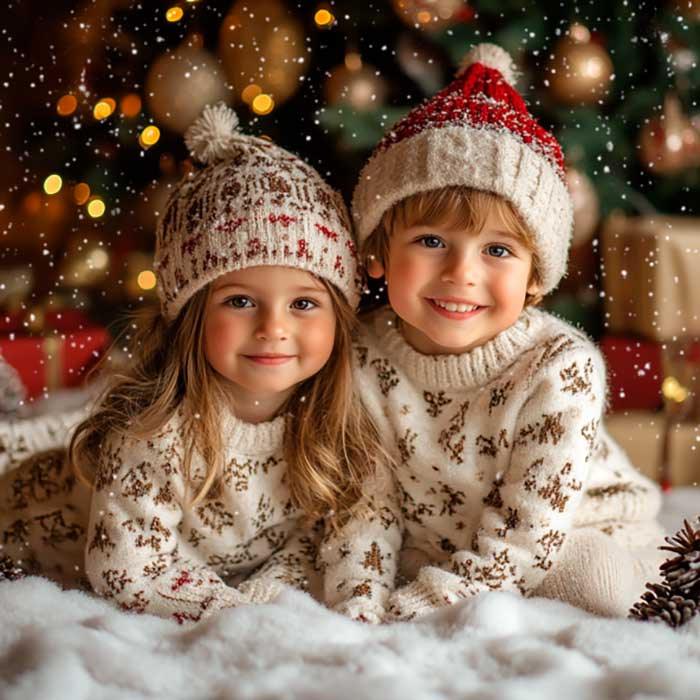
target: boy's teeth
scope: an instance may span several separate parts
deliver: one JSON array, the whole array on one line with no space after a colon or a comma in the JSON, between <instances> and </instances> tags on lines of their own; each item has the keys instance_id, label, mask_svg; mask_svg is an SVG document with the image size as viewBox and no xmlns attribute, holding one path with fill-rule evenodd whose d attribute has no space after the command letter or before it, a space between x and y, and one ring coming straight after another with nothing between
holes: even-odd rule
<instances>
[{"instance_id":1,"label":"boy's teeth","mask_svg":"<svg viewBox=\"0 0 700 700\"><path fill-rule=\"evenodd\" d=\"M459 313L469 312L475 310L479 307L477 305L459 304L452 302L445 302L438 300L433 300L435 304L449 311L454 312L461 312Z\"/></svg>"}]
</instances>

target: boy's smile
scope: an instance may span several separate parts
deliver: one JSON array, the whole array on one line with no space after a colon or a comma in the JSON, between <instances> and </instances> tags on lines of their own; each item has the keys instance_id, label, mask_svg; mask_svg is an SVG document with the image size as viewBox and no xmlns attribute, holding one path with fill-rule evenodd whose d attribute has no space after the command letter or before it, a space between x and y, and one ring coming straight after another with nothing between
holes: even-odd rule
<instances>
[{"instance_id":1,"label":"boy's smile","mask_svg":"<svg viewBox=\"0 0 700 700\"><path fill-rule=\"evenodd\" d=\"M370 267L369 273L375 277L385 275L390 304L401 320L402 334L415 349L425 354L459 354L481 345L512 325L522 311L527 293L537 294L537 285L530 282L533 255L523 240L505 227L499 215L491 212L480 232L472 232L440 225L420 225L396 229L390 237L387 269L375 261Z\"/></svg>"}]
</instances>

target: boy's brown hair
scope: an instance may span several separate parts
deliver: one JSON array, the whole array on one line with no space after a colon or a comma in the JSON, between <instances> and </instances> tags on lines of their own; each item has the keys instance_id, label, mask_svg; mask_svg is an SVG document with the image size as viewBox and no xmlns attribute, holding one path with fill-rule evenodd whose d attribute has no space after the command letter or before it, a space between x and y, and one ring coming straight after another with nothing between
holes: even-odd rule
<instances>
[{"instance_id":1,"label":"boy's brown hair","mask_svg":"<svg viewBox=\"0 0 700 700\"><path fill-rule=\"evenodd\" d=\"M419 193L404 199L385 212L376 228L362 243L360 249L360 262L365 272L368 261L377 260L386 268L389 258L390 238L397 229L430 224L438 224L477 233L482 230L490 213L496 213L508 229L520 237L523 243L532 254L532 265L529 283L541 284L539 262L532 233L519 216L510 202L496 194L463 186L451 186ZM526 307L539 304L543 295L527 293L525 303Z\"/></svg>"}]
</instances>

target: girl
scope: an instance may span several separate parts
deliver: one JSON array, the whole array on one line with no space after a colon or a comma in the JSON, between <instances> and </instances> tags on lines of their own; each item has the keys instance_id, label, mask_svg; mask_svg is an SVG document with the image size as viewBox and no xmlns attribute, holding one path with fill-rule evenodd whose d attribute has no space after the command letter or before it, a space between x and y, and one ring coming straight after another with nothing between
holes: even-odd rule
<instances>
[{"instance_id":1,"label":"girl","mask_svg":"<svg viewBox=\"0 0 700 700\"><path fill-rule=\"evenodd\" d=\"M208 109L185 135L191 154L207 166L185 177L170 198L157 232L156 266L161 309L136 328L132 370L114 377L95 413L78 427L70 447L71 460L82 476L93 483L84 572L96 591L118 602L122 608L195 621L222 608L271 599L284 584L307 588L314 556L312 521L332 511L341 512L360 498L359 486L373 463L377 436L350 387L349 339L358 292L354 250L343 202L310 166L268 141L240 134L235 114L222 105Z\"/></svg>"},{"instance_id":2,"label":"girl","mask_svg":"<svg viewBox=\"0 0 700 700\"><path fill-rule=\"evenodd\" d=\"M409 619L484 591L501 590L558 598L600 614L624 616L660 563L659 488L635 470L601 425L606 398L605 367L599 352L583 333L532 306L555 287L564 272L572 225L572 205L565 185L562 152L554 137L537 124L512 86L511 59L501 48L484 44L472 51L455 81L396 125L381 142L360 177L352 208L370 276L385 279L390 306L366 318L356 353L358 387L379 426L393 440L401 521L377 518L372 528L355 519L323 547L326 599L361 619ZM403 542L400 571L405 583L392 592L399 536Z\"/></svg>"}]
</instances>

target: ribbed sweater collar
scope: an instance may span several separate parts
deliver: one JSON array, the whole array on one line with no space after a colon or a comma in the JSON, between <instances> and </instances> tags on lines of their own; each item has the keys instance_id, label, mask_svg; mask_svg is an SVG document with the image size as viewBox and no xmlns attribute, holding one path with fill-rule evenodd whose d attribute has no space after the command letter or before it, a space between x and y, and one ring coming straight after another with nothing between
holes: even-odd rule
<instances>
[{"instance_id":1,"label":"ribbed sweater collar","mask_svg":"<svg viewBox=\"0 0 700 700\"><path fill-rule=\"evenodd\" d=\"M418 352L405 340L398 327L398 318L392 310L387 308L375 313L371 320L373 335L382 353L391 359L392 364L398 367L411 379L420 386L446 389L470 389L489 382L510 367L520 354L536 344L539 330L544 326L547 315L539 310L529 308L524 310L513 325L486 343L467 352L455 355L426 355Z\"/></svg>"}]
</instances>

